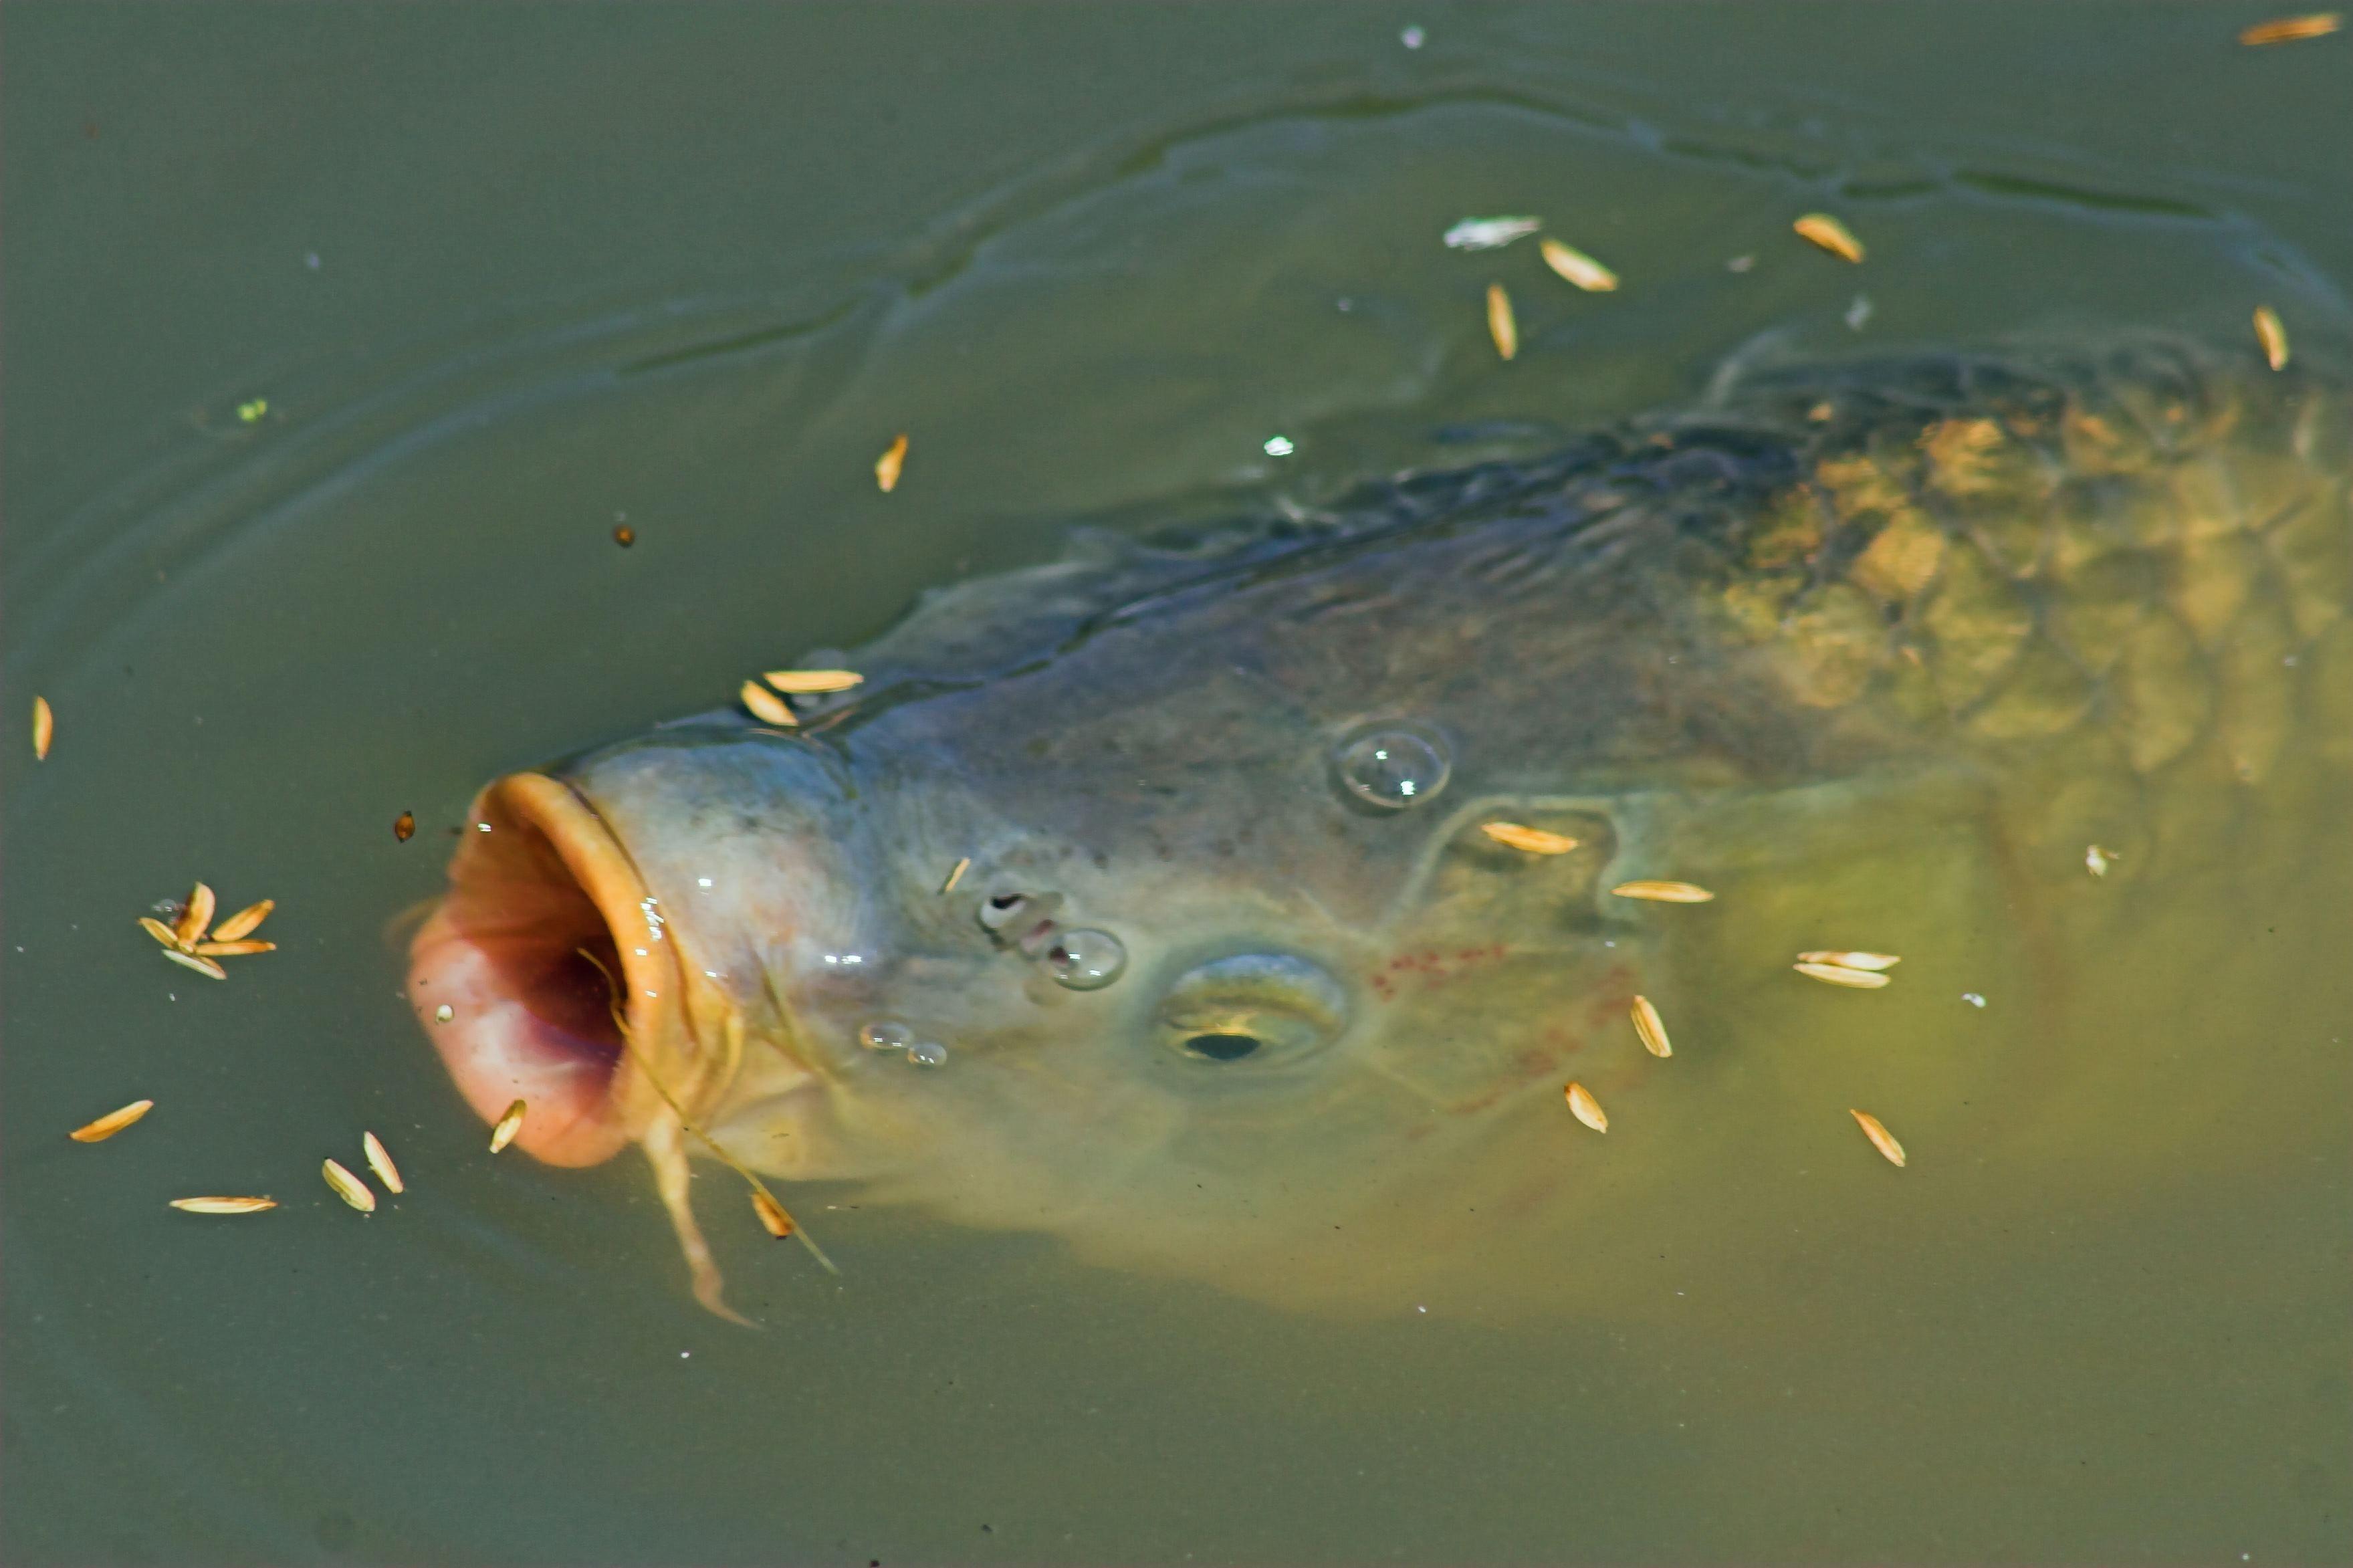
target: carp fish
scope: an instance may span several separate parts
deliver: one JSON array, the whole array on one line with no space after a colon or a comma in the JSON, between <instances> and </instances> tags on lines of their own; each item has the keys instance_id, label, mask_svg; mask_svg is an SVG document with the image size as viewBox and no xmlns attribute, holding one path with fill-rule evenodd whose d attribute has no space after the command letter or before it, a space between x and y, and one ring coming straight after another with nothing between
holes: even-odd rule
<instances>
[{"instance_id":1,"label":"carp fish","mask_svg":"<svg viewBox=\"0 0 2353 1568\"><path fill-rule=\"evenodd\" d=\"M1728 377L1697 407L1630 418L1546 457L1369 482L1319 512L1089 547L1060 562L939 589L848 662L857 685L793 697L796 725L713 711L489 784L411 954L408 994L459 1089L487 1123L526 1102L518 1148L563 1167L645 1149L705 1305L726 1310L687 1180L696 1152L782 1183L854 1183L861 1204L917 1204L955 1223L1059 1236L1082 1257L1291 1304L1393 1304L1432 1275L1508 1256L1530 1295L1566 1296L1639 1241L1656 1205L1715 1205L1721 1237L1755 1237L1778 1172L1852 1153L1852 1179L1915 1182L1940 1160L2032 1154L2126 1068L2044 1049L2067 952L2223 868L2234 824L2337 798L2353 759L2353 419L2334 381L2168 337L1796 364ZM1882 990L1836 992L1788 972L1799 952L1849 947L1910 956ZM1911 1153L1900 1173L1863 1149L1850 1108L1880 1115ZM1660 903L1612 894L1645 879L1705 888L1708 902ZM1568 1120L1567 1081L1608 1110L1606 1138ZM1675 1043L1654 1056L1628 1022L1637 995ZM1999 978L2003 1033L1986 1029L1978 977Z\"/></svg>"}]
</instances>

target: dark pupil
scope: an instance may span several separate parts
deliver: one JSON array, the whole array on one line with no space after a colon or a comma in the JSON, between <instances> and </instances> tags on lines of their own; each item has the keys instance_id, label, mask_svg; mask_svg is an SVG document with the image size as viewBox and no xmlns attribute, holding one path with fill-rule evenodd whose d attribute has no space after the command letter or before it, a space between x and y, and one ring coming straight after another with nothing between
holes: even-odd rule
<instances>
[{"instance_id":1,"label":"dark pupil","mask_svg":"<svg viewBox=\"0 0 2353 1568\"><path fill-rule=\"evenodd\" d=\"M1197 1055L1216 1061L1233 1061L1248 1056L1258 1048L1260 1042L1253 1037L1237 1034L1219 1033L1198 1035L1186 1041L1187 1049Z\"/></svg>"}]
</instances>

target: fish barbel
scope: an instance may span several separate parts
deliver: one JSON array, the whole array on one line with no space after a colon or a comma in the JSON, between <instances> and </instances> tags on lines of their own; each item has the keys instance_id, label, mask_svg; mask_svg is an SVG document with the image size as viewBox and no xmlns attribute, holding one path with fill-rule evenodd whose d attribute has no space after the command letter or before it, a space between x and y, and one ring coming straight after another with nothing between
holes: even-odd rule
<instances>
[{"instance_id":1,"label":"fish barbel","mask_svg":"<svg viewBox=\"0 0 2353 1568\"><path fill-rule=\"evenodd\" d=\"M1799 366L1739 379L1700 408L1633 419L1547 457L1369 485L1308 522L1255 523L1125 546L942 589L849 663L858 685L797 698L792 731L716 712L489 785L412 955L410 995L459 1087L486 1121L527 1100L520 1149L566 1166L645 1147L710 1303L718 1281L682 1173L695 1139L771 1177L861 1183L865 1201L920 1204L959 1223L1058 1234L1086 1256L1300 1304L1391 1301L1422 1269L1462 1268L1520 1237L1531 1294L1562 1296L1641 1233L1648 1204L1692 1204L1824 1104L1820 1147L1852 1152L1852 1103L1900 1118L1915 1178L1966 1131L1957 1108L1974 1089L2081 1110L2115 1067L1956 1045L1969 1017L1936 966L2043 985L2071 934L2213 873L2250 802L2328 799L2353 762L2353 423L2341 388L2308 370L2154 338ZM1862 1016L1902 1022L1906 1094L1849 1095L1799 1034ZM1840 992L1786 975L1789 952L1845 945L1908 955L1885 991ZM1641 1051L1625 1020L1641 994L1674 1023L1672 1059ZM1568 1079L1611 1110L1607 1140L1561 1132ZM1646 879L1706 889L1706 904L1612 899L1611 888ZM1568 850L1530 855L1481 829L1506 822ZM2112 847L2117 873L2094 884L2081 868L2088 843Z\"/></svg>"}]
</instances>

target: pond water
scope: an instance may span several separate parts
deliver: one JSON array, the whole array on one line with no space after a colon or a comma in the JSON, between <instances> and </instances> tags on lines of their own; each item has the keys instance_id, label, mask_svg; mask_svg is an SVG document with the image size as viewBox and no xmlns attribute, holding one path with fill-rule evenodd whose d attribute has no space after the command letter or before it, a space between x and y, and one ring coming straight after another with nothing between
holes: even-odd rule
<instances>
[{"instance_id":1,"label":"pond water","mask_svg":"<svg viewBox=\"0 0 2353 1568\"><path fill-rule=\"evenodd\" d=\"M6 750L2 1226L7 1560L640 1563L1165 1560L2342 1560L2353 1548L2348 1211L2347 664L2308 698L2277 787L2140 799L2119 831L2204 841L2165 876L2082 878L2058 903L1914 900L1901 853L1845 869L1763 853L1782 917L1863 910L1916 956L1884 998L1683 980L1697 1035L1834 1056L1865 1091L1982 1107L1916 1120L1900 1174L1852 1137L1764 1136L1736 1116L1776 1086L1760 1053L1694 1091L1671 1152L1625 1155L1629 1213L1556 1304L1469 1269L1343 1312L1077 1258L1052 1238L966 1228L822 1184L788 1194L842 1272L767 1242L718 1167L700 1167L706 1221L754 1332L701 1312L641 1161L566 1171L491 1156L402 999L404 917L435 894L472 793L488 778L723 702L747 673L874 637L927 585L1055 557L1069 531L1312 508L1365 477L1543 453L1579 427L1701 397L1727 360L2147 327L2239 345L2268 302L2308 363L2346 363L2346 39L2242 50L2249 12L2000 7L694 8L47 5L5 14L5 710L55 705L54 751ZM132 921L203 878L231 909L267 896L278 950L214 982L160 963ZM1623 289L1588 296L1546 273L1531 241L1470 255L1440 240L1462 217L1526 213L1609 263ZM410 1190L364 1221L316 1180L371 1128L395 1149ZM1788 232L1809 209L1840 212L1871 247L1848 267ZM164 1206L188 1192L269 1192L275 1214L204 1220ZM1497 360L1482 300L1499 279L1518 300L1519 357ZM92 1148L64 1131L141 1096L152 1116ZM879 493L872 464L899 431L912 436L901 485Z\"/></svg>"}]
</instances>

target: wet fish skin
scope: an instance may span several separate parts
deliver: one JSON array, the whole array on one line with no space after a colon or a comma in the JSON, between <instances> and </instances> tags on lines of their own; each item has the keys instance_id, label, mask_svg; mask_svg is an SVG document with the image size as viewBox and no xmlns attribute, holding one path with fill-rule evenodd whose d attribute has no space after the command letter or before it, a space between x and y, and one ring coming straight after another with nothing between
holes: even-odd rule
<instances>
[{"instance_id":1,"label":"wet fish skin","mask_svg":"<svg viewBox=\"0 0 2353 1568\"><path fill-rule=\"evenodd\" d=\"M554 771L592 823L551 822L522 858L538 806L495 785L460 851L458 894L417 941L418 1002L446 999L459 949L542 943L575 834L607 833L666 921L650 938L634 898L599 896L627 979L635 1055L600 1045L577 973L563 1025L518 1044L485 1008L432 1033L486 1121L512 1098L518 1057L556 1087L530 1089L542 1156L586 1161L626 1145L659 1110L649 1071L718 1139L774 1174L839 1178L978 1224L1056 1231L1092 1252L1250 1288L1248 1260L1314 1234L1322 1258L1377 1194L1514 1191L1489 1156L1498 1119L1549 1099L1588 1040L1623 1038L1627 1000L1672 969L1672 928L1607 907L1609 885L1669 871L1709 884L1798 837L1825 854L1870 844L1869 803L1893 795L1998 826L2009 844L2062 843L2116 795L2176 778L2190 815L2213 809L2211 775L2259 784L2353 676L2345 485L2353 453L2343 394L2307 373L2149 337L2092 347L1803 366L1749 378L1706 408L1629 422L1540 461L1417 477L1349 498L1328 526L1243 529L1187 547L1139 548L947 588L852 661L864 683L783 738L720 714L589 754ZM1368 809L1335 784L1335 745L1380 724L1415 725L1452 753L1445 788L1407 811ZM1050 897L1055 921L1115 933L1128 966L1102 991L1071 992L976 918L986 900ZM1556 860L1476 854L1478 823L1502 816L1578 838L1593 853ZM855 1044L859 1026L882 1018L948 1045L948 1067L927 1074ZM1184 1031L1215 1016L1296 1039L1231 1061L1186 1055ZM1637 1126L1649 1086L1578 1065L1622 1127ZM1172 1014L1187 980L1253 953L1272 962ZM752 1041L729 1060L711 1020L734 1015ZM944 897L936 868L968 856L971 870ZM2122 864L2158 876L2162 845Z\"/></svg>"}]
</instances>

